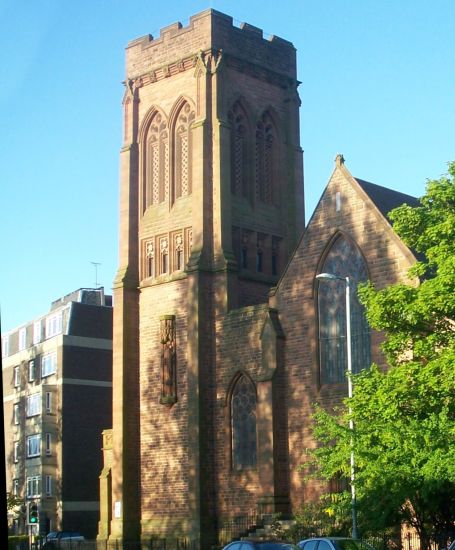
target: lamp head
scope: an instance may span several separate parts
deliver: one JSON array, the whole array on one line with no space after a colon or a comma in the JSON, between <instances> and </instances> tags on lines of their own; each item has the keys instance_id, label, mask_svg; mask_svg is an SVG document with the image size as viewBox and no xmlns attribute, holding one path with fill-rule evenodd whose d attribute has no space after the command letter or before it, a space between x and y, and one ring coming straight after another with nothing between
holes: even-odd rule
<instances>
[{"instance_id":1,"label":"lamp head","mask_svg":"<svg viewBox=\"0 0 455 550\"><path fill-rule=\"evenodd\" d=\"M321 273L317 275L316 274L316 279L327 280L344 280L344 278L340 277L330 273Z\"/></svg>"}]
</instances>

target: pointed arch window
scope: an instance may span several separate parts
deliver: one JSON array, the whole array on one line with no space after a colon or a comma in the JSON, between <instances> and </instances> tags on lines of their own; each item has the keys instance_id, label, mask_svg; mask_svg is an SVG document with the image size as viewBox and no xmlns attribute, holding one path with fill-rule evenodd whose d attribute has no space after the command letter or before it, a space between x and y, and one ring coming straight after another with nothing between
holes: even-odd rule
<instances>
[{"instance_id":1,"label":"pointed arch window","mask_svg":"<svg viewBox=\"0 0 455 550\"><path fill-rule=\"evenodd\" d=\"M237 380L231 394L231 425L232 447L232 465L234 470L240 470L255 467L257 462L256 410L256 393L254 385L246 375L241 375Z\"/></svg>"},{"instance_id":2,"label":"pointed arch window","mask_svg":"<svg viewBox=\"0 0 455 550\"><path fill-rule=\"evenodd\" d=\"M265 112L257 123L256 130L255 156L256 172L256 199L261 202L268 204L278 204L278 199L276 187L276 175L278 162L277 159L277 145L276 132L270 114Z\"/></svg>"},{"instance_id":3,"label":"pointed arch window","mask_svg":"<svg viewBox=\"0 0 455 550\"><path fill-rule=\"evenodd\" d=\"M319 282L317 294L319 329L319 350L320 378L321 384L329 384L345 382L347 369L346 332L345 282L341 280ZM367 322L364 309L357 296L357 286L359 282L366 281L368 277L367 267L362 255L356 245L345 237L340 235L332 245L319 272L331 273L340 277L350 276L351 288L350 296L351 302L351 341L352 369L355 374L370 366L371 360L370 329Z\"/></svg>"},{"instance_id":4,"label":"pointed arch window","mask_svg":"<svg viewBox=\"0 0 455 550\"><path fill-rule=\"evenodd\" d=\"M180 197L190 195L192 191L192 148L191 125L195 118L195 114L188 102L185 102L180 110L176 121L174 135L174 200Z\"/></svg>"},{"instance_id":5,"label":"pointed arch window","mask_svg":"<svg viewBox=\"0 0 455 550\"><path fill-rule=\"evenodd\" d=\"M146 140L145 163L145 195L144 200L145 208L157 204L164 202L168 197L169 191L169 144L167 124L164 117L158 111L154 116L150 124L147 134Z\"/></svg>"},{"instance_id":6,"label":"pointed arch window","mask_svg":"<svg viewBox=\"0 0 455 550\"><path fill-rule=\"evenodd\" d=\"M227 115L231 128L230 149L231 147L231 191L233 194L247 198L249 195L247 171L248 161L247 122L245 113L239 102L237 101Z\"/></svg>"}]
</instances>

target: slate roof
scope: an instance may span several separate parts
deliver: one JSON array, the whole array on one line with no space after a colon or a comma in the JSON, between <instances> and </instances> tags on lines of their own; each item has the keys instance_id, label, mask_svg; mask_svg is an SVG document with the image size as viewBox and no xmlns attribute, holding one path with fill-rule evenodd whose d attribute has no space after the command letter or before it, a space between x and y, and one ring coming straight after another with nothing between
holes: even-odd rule
<instances>
[{"instance_id":1,"label":"slate roof","mask_svg":"<svg viewBox=\"0 0 455 550\"><path fill-rule=\"evenodd\" d=\"M418 199L412 196L377 185L358 178L354 178L369 197L382 214L390 221L388 214L393 209L406 203L408 205L412 207L420 206L421 205Z\"/></svg>"}]
</instances>

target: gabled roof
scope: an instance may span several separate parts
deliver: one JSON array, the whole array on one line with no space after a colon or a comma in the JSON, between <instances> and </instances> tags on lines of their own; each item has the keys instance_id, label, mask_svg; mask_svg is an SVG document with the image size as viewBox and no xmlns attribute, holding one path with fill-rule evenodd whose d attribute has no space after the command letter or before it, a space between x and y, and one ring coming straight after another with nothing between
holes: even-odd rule
<instances>
[{"instance_id":1,"label":"gabled roof","mask_svg":"<svg viewBox=\"0 0 455 550\"><path fill-rule=\"evenodd\" d=\"M385 216L390 222L388 214L393 209L406 203L408 206L415 207L421 205L418 199L412 196L384 187L366 181L358 178L354 178L355 180L369 197L384 217Z\"/></svg>"}]
</instances>

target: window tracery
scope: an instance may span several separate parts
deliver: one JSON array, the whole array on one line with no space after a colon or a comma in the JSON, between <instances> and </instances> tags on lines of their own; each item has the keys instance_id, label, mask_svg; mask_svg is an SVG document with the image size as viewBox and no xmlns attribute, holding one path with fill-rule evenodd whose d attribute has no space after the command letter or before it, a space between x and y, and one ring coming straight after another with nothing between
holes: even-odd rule
<instances>
[{"instance_id":1,"label":"window tracery","mask_svg":"<svg viewBox=\"0 0 455 550\"><path fill-rule=\"evenodd\" d=\"M146 144L146 171L145 176L146 180L145 187L145 209L152 205L162 203L168 198L169 190L169 145L167 123L161 113L157 112L154 116L151 122L147 133Z\"/></svg>"},{"instance_id":2,"label":"window tracery","mask_svg":"<svg viewBox=\"0 0 455 550\"><path fill-rule=\"evenodd\" d=\"M241 106L239 101L237 101L227 115L231 128L231 192L238 196L249 197L247 171L248 153L247 149L248 145L247 140L247 123L245 114Z\"/></svg>"},{"instance_id":3,"label":"window tracery","mask_svg":"<svg viewBox=\"0 0 455 550\"><path fill-rule=\"evenodd\" d=\"M232 446L232 465L234 470L240 470L247 468L255 467L257 462L256 410L256 392L254 386L247 376L241 375L236 382L231 394L231 424Z\"/></svg>"},{"instance_id":4,"label":"window tracery","mask_svg":"<svg viewBox=\"0 0 455 550\"><path fill-rule=\"evenodd\" d=\"M341 383L345 381L345 375L347 368L346 337L346 282L341 280L319 282L317 294L319 327L319 343L320 377L322 384ZM349 240L343 236L339 236L332 245L319 272L329 273L342 277L350 277L351 335L352 370L355 374L365 368L369 368L371 362L370 353L370 329L367 322L364 309L357 296L357 286L359 282L367 281L368 276L366 264L358 248Z\"/></svg>"},{"instance_id":5,"label":"window tracery","mask_svg":"<svg viewBox=\"0 0 455 550\"><path fill-rule=\"evenodd\" d=\"M178 115L175 126L174 139L174 149L175 147L174 164L175 169L174 180L174 198L176 199L180 197L189 195L192 191L192 185L191 176L192 168L191 164L192 160L192 152L191 125L195 117L195 113L188 102L185 102L182 107Z\"/></svg>"},{"instance_id":6,"label":"window tracery","mask_svg":"<svg viewBox=\"0 0 455 550\"><path fill-rule=\"evenodd\" d=\"M277 193L274 188L275 184L277 165L277 149L276 134L270 114L265 112L257 123L256 130L255 154L256 174L256 199L267 204L277 204Z\"/></svg>"}]
</instances>

